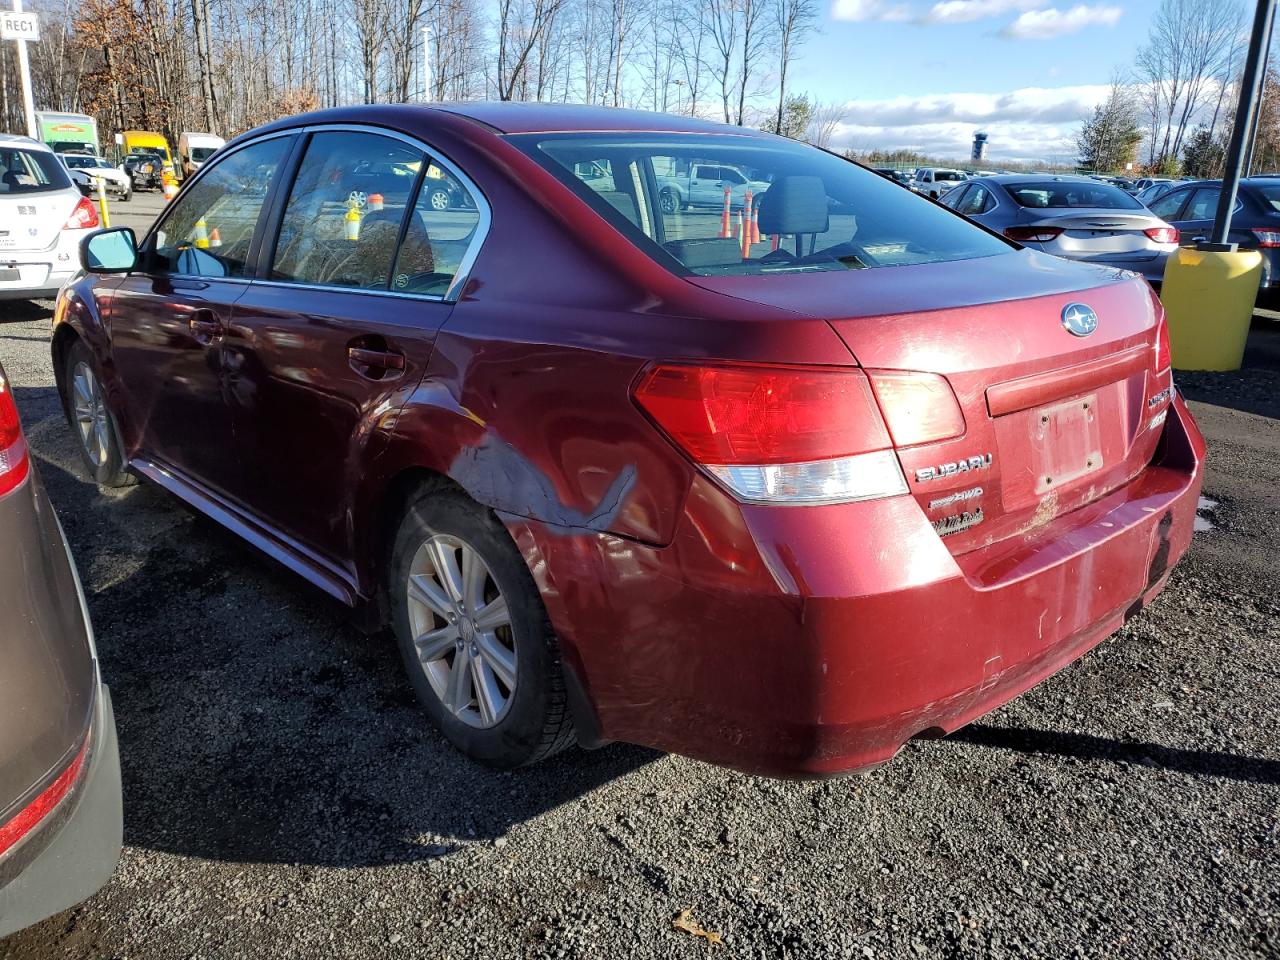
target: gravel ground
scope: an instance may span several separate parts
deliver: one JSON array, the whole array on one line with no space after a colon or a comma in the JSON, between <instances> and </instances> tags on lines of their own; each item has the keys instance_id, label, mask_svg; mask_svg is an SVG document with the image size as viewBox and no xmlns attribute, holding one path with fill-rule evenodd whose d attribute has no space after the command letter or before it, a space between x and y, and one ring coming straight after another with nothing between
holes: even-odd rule
<instances>
[{"instance_id":1,"label":"gravel ground","mask_svg":"<svg viewBox=\"0 0 1280 960\"><path fill-rule=\"evenodd\" d=\"M117 716L124 774L125 849L115 878L89 902L0 943L0 958L75 957L841 957L1236 958L1280 956L1280 749L1276 734L1280 681L1280 602L1275 585L1280 519L1280 424L1275 411L1278 333L1259 328L1245 373L1187 378L1212 449L1206 494L1219 504L1162 598L1106 644L1017 700L947 740L913 743L881 771L822 783L772 782L625 745L570 753L518 774L494 773L463 760L422 719L388 640L360 636L330 600L151 485L103 495L84 481L51 383L46 305L0 311L0 357L10 373L40 468L65 525L83 576ZM721 947L671 925L684 908L696 924L723 937Z\"/></svg>"}]
</instances>

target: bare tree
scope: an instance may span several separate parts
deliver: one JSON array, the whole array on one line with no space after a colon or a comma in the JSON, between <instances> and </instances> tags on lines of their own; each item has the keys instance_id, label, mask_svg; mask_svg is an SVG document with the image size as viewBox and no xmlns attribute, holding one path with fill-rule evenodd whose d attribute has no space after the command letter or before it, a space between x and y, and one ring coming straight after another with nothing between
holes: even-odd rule
<instances>
[{"instance_id":1,"label":"bare tree","mask_svg":"<svg viewBox=\"0 0 1280 960\"><path fill-rule=\"evenodd\" d=\"M1240 5L1234 0L1206 3L1201 0L1163 0L1153 20L1147 43L1139 52L1135 66L1137 77L1145 89L1146 111L1151 121L1149 159L1155 164L1178 155L1189 126L1195 120L1226 65L1235 59L1242 36L1243 15Z\"/></svg>"},{"instance_id":2,"label":"bare tree","mask_svg":"<svg viewBox=\"0 0 1280 960\"><path fill-rule=\"evenodd\" d=\"M778 44L778 103L774 129L775 134L782 132L787 91L787 80L789 68L796 56L800 47L811 32L817 16L816 0L774 0L774 23Z\"/></svg>"},{"instance_id":3,"label":"bare tree","mask_svg":"<svg viewBox=\"0 0 1280 960\"><path fill-rule=\"evenodd\" d=\"M805 134L805 141L824 149L829 148L835 133L847 114L846 106L842 103L825 103L814 101L811 109L808 127Z\"/></svg>"}]
</instances>

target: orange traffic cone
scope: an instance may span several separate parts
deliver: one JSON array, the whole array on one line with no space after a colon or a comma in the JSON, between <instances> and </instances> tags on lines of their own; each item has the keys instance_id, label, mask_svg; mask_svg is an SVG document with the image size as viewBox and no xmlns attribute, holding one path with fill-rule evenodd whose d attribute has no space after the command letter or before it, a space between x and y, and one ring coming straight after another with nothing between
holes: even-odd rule
<instances>
[{"instance_id":1,"label":"orange traffic cone","mask_svg":"<svg viewBox=\"0 0 1280 960\"><path fill-rule=\"evenodd\" d=\"M757 204L753 209L752 216L752 243L760 243L762 238L759 227L759 208Z\"/></svg>"},{"instance_id":2,"label":"orange traffic cone","mask_svg":"<svg viewBox=\"0 0 1280 960\"><path fill-rule=\"evenodd\" d=\"M720 238L732 238L731 221L731 189L726 187L724 191L724 200Z\"/></svg>"},{"instance_id":3,"label":"orange traffic cone","mask_svg":"<svg viewBox=\"0 0 1280 960\"><path fill-rule=\"evenodd\" d=\"M780 244L780 235L774 233L771 237L771 250L776 252L779 248Z\"/></svg>"},{"instance_id":4,"label":"orange traffic cone","mask_svg":"<svg viewBox=\"0 0 1280 960\"><path fill-rule=\"evenodd\" d=\"M750 231L749 222L746 218L743 211L739 211L738 218L738 225L739 231L738 236L741 249L741 256L744 261L750 258Z\"/></svg>"},{"instance_id":5,"label":"orange traffic cone","mask_svg":"<svg viewBox=\"0 0 1280 960\"><path fill-rule=\"evenodd\" d=\"M219 230L215 227L210 231L208 239L208 244L210 248L216 248L221 247L222 243Z\"/></svg>"}]
</instances>

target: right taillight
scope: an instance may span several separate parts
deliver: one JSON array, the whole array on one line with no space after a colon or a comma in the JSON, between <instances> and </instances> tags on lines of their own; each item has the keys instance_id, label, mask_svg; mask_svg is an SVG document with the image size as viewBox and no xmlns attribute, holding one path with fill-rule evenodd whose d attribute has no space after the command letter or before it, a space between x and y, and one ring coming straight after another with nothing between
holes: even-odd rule
<instances>
[{"instance_id":1,"label":"right taillight","mask_svg":"<svg viewBox=\"0 0 1280 960\"><path fill-rule=\"evenodd\" d=\"M1144 234L1155 243L1164 244L1174 244L1179 242L1180 236L1178 229L1170 226L1162 226L1144 230Z\"/></svg>"},{"instance_id":2,"label":"right taillight","mask_svg":"<svg viewBox=\"0 0 1280 960\"><path fill-rule=\"evenodd\" d=\"M71 762L45 789L7 821L0 825L0 855L2 855L36 827L57 807L74 786L82 770L88 748L88 739L87 735L78 752Z\"/></svg>"},{"instance_id":3,"label":"right taillight","mask_svg":"<svg viewBox=\"0 0 1280 960\"><path fill-rule=\"evenodd\" d=\"M1261 248L1271 248L1280 247L1280 230L1261 228L1253 228L1251 231L1257 241L1257 246Z\"/></svg>"},{"instance_id":4,"label":"right taillight","mask_svg":"<svg viewBox=\"0 0 1280 960\"><path fill-rule=\"evenodd\" d=\"M1063 228L1036 226L1011 226L1005 228L1004 234L1007 238L1020 243L1041 243L1053 241L1064 232Z\"/></svg>"},{"instance_id":5,"label":"right taillight","mask_svg":"<svg viewBox=\"0 0 1280 960\"><path fill-rule=\"evenodd\" d=\"M925 372L867 371L895 446L906 447L958 437L964 433L965 421L951 386L942 376Z\"/></svg>"},{"instance_id":6,"label":"right taillight","mask_svg":"<svg viewBox=\"0 0 1280 960\"><path fill-rule=\"evenodd\" d=\"M1156 344L1156 371L1162 373L1171 368L1171 347L1167 319L1165 313L1162 308L1157 315Z\"/></svg>"},{"instance_id":7,"label":"right taillight","mask_svg":"<svg viewBox=\"0 0 1280 960\"><path fill-rule=\"evenodd\" d=\"M746 501L795 504L845 502L904 494L908 488L867 377L861 370L742 364L659 364L646 371L633 392L637 403L680 448L740 498Z\"/></svg>"},{"instance_id":8,"label":"right taillight","mask_svg":"<svg viewBox=\"0 0 1280 960\"><path fill-rule=\"evenodd\" d=\"M81 197L75 208L62 228L67 230L95 228L100 225L97 209L87 197Z\"/></svg>"},{"instance_id":9,"label":"right taillight","mask_svg":"<svg viewBox=\"0 0 1280 960\"><path fill-rule=\"evenodd\" d=\"M23 482L29 470L29 456L12 391L6 379L0 374L0 496L7 494Z\"/></svg>"}]
</instances>

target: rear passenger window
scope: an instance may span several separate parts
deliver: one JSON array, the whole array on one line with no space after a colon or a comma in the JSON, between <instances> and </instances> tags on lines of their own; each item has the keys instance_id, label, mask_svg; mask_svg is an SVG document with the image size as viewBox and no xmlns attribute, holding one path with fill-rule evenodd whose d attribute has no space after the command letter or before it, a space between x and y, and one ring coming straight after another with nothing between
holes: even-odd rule
<instances>
[{"instance_id":1,"label":"rear passenger window","mask_svg":"<svg viewBox=\"0 0 1280 960\"><path fill-rule=\"evenodd\" d=\"M401 141L370 133L338 131L316 133L310 140L289 194L275 247L270 276L277 281L368 289L387 289L408 207L427 161L423 152Z\"/></svg>"},{"instance_id":2,"label":"rear passenger window","mask_svg":"<svg viewBox=\"0 0 1280 960\"><path fill-rule=\"evenodd\" d=\"M416 201L411 209L395 262L391 289L396 292L415 293L444 296L458 272L481 220L476 199L463 183L446 169L428 161ZM599 166L600 178L612 183L612 178Z\"/></svg>"},{"instance_id":3,"label":"rear passenger window","mask_svg":"<svg viewBox=\"0 0 1280 960\"><path fill-rule=\"evenodd\" d=\"M245 275L250 246L262 206L272 179L293 141L288 137L278 137L250 145L226 156L183 193L171 209L154 236L149 256L149 269L158 273L210 277L241 277Z\"/></svg>"}]
</instances>

